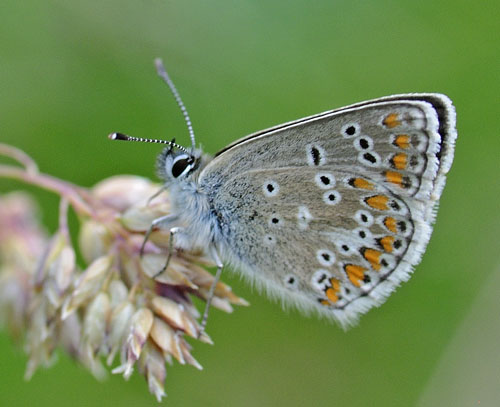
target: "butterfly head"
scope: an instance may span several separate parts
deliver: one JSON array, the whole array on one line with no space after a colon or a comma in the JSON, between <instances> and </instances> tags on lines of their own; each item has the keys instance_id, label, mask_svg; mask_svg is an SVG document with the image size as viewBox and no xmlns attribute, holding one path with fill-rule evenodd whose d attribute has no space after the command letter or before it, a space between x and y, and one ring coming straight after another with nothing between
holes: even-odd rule
<instances>
[{"instance_id":1,"label":"butterfly head","mask_svg":"<svg viewBox=\"0 0 500 407\"><path fill-rule=\"evenodd\" d=\"M172 145L163 150L158 157L157 170L160 177L168 183L185 180L199 167L200 161L200 154L198 151L190 152L184 149L176 151Z\"/></svg>"},{"instance_id":2,"label":"butterfly head","mask_svg":"<svg viewBox=\"0 0 500 407\"><path fill-rule=\"evenodd\" d=\"M109 139L116 140L134 141L167 144L167 146L158 157L157 168L159 176L168 183L187 179L199 166L201 159L201 151L193 149L189 150L175 143L175 138L171 141L152 139L148 139L133 137L120 133L113 133L109 135Z\"/></svg>"}]
</instances>

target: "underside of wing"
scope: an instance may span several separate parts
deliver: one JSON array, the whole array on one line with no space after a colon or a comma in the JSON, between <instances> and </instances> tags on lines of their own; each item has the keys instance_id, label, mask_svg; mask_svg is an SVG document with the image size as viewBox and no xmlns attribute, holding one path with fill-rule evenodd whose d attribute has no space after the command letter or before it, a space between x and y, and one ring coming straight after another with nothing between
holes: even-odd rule
<instances>
[{"instance_id":1,"label":"underside of wing","mask_svg":"<svg viewBox=\"0 0 500 407\"><path fill-rule=\"evenodd\" d=\"M403 281L408 279L413 267L418 263L430 237L435 208L453 157L453 147L456 136L454 109L446 96L429 94L395 96L361 104L311 117L252 135L235 143L218 155L203 171L200 177L200 189L205 189L220 226L221 246L225 258L273 295L304 310L314 310L335 320L345 327L355 322L360 314L381 303Z\"/></svg>"}]
</instances>

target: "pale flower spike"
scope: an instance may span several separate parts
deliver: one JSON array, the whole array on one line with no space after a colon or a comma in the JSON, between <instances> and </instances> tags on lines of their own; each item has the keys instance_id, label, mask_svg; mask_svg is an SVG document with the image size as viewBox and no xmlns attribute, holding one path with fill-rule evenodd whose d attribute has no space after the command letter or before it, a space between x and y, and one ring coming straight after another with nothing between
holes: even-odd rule
<instances>
[{"instance_id":1,"label":"pale flower spike","mask_svg":"<svg viewBox=\"0 0 500 407\"><path fill-rule=\"evenodd\" d=\"M0 144L0 154L18 162L21 166L0 164L0 177L17 179L55 192L61 196L58 228L51 237L41 225L36 205L29 195L18 191L0 196L0 324L18 341L23 344L28 356L25 378L29 379L39 366L48 367L54 362L54 350L62 348L100 380L110 370L128 379L136 367L146 378L150 392L160 401L165 395L166 362L171 363L174 359L181 363L203 368L191 354L191 347L186 340L187 336L211 344L211 338L200 328L200 314L191 301L193 296L206 300L214 277L205 268L214 265L200 253L173 251L167 272L153 278L164 263L167 255L169 234L160 230L152 233L141 260L139 253L145 233L154 219L169 213L170 206L167 193L154 195L162 187L144 178L129 176L119 176L104 180L91 189L86 189L39 172L36 163L23 152L13 147ZM227 285L218 281L212 306L227 312L232 312L232 305L247 305L246 301L236 296ZM66 216L70 206L77 213L80 220L77 247L73 247ZM85 264L76 263L77 253L84 259Z\"/></svg>"}]
</instances>

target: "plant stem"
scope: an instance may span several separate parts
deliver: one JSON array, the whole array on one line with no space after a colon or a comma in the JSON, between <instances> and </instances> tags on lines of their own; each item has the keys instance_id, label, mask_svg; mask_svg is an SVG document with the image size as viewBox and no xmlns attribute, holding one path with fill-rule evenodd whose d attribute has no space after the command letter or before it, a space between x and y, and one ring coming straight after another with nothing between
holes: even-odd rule
<instances>
[{"instance_id":1,"label":"plant stem","mask_svg":"<svg viewBox=\"0 0 500 407\"><path fill-rule=\"evenodd\" d=\"M77 213L83 214L89 216L94 217L95 215L93 208L82 199L81 189L75 185L46 174L30 171L9 165L0 165L0 177L10 178L22 181L26 183L34 185L44 189L52 191L67 199L71 204Z\"/></svg>"}]
</instances>

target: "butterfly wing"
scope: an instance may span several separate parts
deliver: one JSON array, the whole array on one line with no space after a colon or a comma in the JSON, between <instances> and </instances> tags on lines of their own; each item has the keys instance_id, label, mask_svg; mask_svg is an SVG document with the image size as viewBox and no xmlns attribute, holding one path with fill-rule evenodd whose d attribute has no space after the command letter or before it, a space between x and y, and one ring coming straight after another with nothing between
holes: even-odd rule
<instances>
[{"instance_id":1,"label":"butterfly wing","mask_svg":"<svg viewBox=\"0 0 500 407\"><path fill-rule=\"evenodd\" d=\"M213 213L217 216L220 236L219 241L223 256L273 295L304 310L316 310L346 326L355 322L359 314L382 302L403 281L408 279L413 267L418 263L430 237L435 207L444 185L445 176L451 165L456 135L454 109L447 97L437 94L415 95L388 97L324 113L257 133L237 141L222 151L204 168L199 179L200 190L207 194Z\"/></svg>"}]
</instances>

